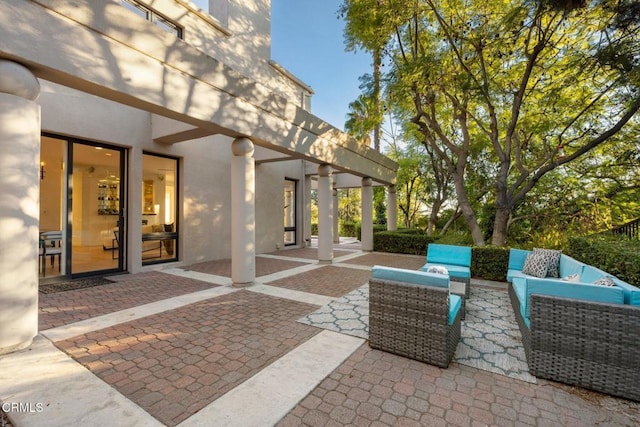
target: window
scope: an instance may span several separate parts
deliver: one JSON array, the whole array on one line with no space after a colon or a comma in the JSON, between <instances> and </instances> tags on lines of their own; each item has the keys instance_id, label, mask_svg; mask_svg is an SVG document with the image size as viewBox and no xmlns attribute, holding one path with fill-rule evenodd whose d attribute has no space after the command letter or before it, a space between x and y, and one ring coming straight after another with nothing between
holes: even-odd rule
<instances>
[{"instance_id":1,"label":"window","mask_svg":"<svg viewBox=\"0 0 640 427\"><path fill-rule=\"evenodd\" d=\"M297 181L289 179L285 179L284 188L284 246L295 245L297 240L296 233L297 230L296 225L296 187Z\"/></svg>"},{"instance_id":2,"label":"window","mask_svg":"<svg viewBox=\"0 0 640 427\"><path fill-rule=\"evenodd\" d=\"M162 16L146 6L134 0L120 0L123 6L137 15L153 23L167 32L175 35L179 38L183 38L183 32L182 28L172 21L167 18Z\"/></svg>"},{"instance_id":3,"label":"window","mask_svg":"<svg viewBox=\"0 0 640 427\"><path fill-rule=\"evenodd\" d=\"M143 157L143 178L141 183L142 223L142 259L144 265L154 263L174 261L178 259L178 194L178 159L144 152Z\"/></svg>"}]
</instances>

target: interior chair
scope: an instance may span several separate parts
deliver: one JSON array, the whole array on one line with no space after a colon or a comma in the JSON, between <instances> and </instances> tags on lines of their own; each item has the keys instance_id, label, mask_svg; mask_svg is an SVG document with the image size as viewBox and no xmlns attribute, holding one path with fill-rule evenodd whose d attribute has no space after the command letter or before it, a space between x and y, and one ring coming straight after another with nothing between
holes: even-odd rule
<instances>
[{"instance_id":1,"label":"interior chair","mask_svg":"<svg viewBox=\"0 0 640 427\"><path fill-rule=\"evenodd\" d=\"M46 276L46 257L50 258L51 267L53 270L55 258L58 257L58 263L59 273L61 270L61 257L63 249L62 246L62 231L49 231L40 233L39 255L42 257L42 271L43 277Z\"/></svg>"}]
</instances>

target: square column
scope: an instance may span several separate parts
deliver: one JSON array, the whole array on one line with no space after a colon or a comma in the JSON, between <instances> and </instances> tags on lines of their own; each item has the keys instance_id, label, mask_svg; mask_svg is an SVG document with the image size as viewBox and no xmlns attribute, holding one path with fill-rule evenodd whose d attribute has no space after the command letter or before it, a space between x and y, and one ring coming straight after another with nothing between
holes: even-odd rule
<instances>
[{"instance_id":1,"label":"square column","mask_svg":"<svg viewBox=\"0 0 640 427\"><path fill-rule=\"evenodd\" d=\"M231 233L232 280L235 286L244 286L252 284L255 279L255 162L253 157L254 147L250 139L246 138L236 138L232 144L233 156L231 160L231 208L232 222Z\"/></svg>"},{"instance_id":2,"label":"square column","mask_svg":"<svg viewBox=\"0 0 640 427\"><path fill-rule=\"evenodd\" d=\"M40 92L40 85L34 75L25 67L12 61L0 60L0 186L2 190L0 201L0 355L28 347L38 332L39 232L39 210L41 119L40 106L35 102Z\"/></svg>"},{"instance_id":3,"label":"square column","mask_svg":"<svg viewBox=\"0 0 640 427\"><path fill-rule=\"evenodd\" d=\"M333 214L333 243L338 245L340 236L339 233L339 212L338 207L339 209L338 196L338 191L334 186L332 192Z\"/></svg>"},{"instance_id":4,"label":"square column","mask_svg":"<svg viewBox=\"0 0 640 427\"><path fill-rule=\"evenodd\" d=\"M373 251L373 195L372 182L371 178L362 178L361 199L361 213L362 217L361 224L361 249L364 251Z\"/></svg>"},{"instance_id":5,"label":"square column","mask_svg":"<svg viewBox=\"0 0 640 427\"><path fill-rule=\"evenodd\" d=\"M311 197L312 187L311 180L312 182L311 176L304 175L303 194L304 203L303 226L303 233L304 247L310 247L311 245L312 228L311 225ZM304 161L303 163L303 171L304 169Z\"/></svg>"},{"instance_id":6,"label":"square column","mask_svg":"<svg viewBox=\"0 0 640 427\"><path fill-rule=\"evenodd\" d=\"M318 167L318 172L319 176L318 181L318 259L320 263L332 263L333 257L333 202L331 176L332 170L329 165L323 164Z\"/></svg>"},{"instance_id":7,"label":"square column","mask_svg":"<svg viewBox=\"0 0 640 427\"><path fill-rule=\"evenodd\" d=\"M387 231L393 231L397 230L397 204L396 189L395 185L389 185L387 188Z\"/></svg>"}]
</instances>

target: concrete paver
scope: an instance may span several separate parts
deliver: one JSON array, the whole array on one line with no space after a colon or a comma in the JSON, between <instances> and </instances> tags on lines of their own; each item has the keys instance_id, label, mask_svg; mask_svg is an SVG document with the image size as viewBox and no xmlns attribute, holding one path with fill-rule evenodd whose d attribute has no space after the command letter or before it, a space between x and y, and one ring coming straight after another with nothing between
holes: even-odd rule
<instances>
[{"instance_id":1,"label":"concrete paver","mask_svg":"<svg viewBox=\"0 0 640 427\"><path fill-rule=\"evenodd\" d=\"M41 296L41 326L57 326L47 332L57 348L43 335L27 350L0 357L0 402L44 403L42 412L8 412L14 426L71 425L213 425L307 425L311 426L352 425L426 425L495 426L525 425L625 426L640 425L640 404L544 380L534 384L454 363L446 370L372 349L360 339L318 329L295 321L332 298L337 298L369 281L371 264L419 268L423 257L349 253L344 264L323 266L296 262L286 270L280 252L272 257L259 257L265 276L276 280L242 289L229 287L223 273L226 261L204 267L200 273L174 269L169 274L154 272L119 277L119 283ZM472 285L504 289L495 283L472 281Z\"/></svg>"},{"instance_id":2,"label":"concrete paver","mask_svg":"<svg viewBox=\"0 0 640 427\"><path fill-rule=\"evenodd\" d=\"M305 265L305 263L295 261L279 259L271 259L259 256L255 258L255 271L256 277L264 276L270 274ZM226 277L231 277L231 259L225 259L221 260L205 262L191 265L185 268L188 270Z\"/></svg>"},{"instance_id":3,"label":"concrete paver","mask_svg":"<svg viewBox=\"0 0 640 427\"><path fill-rule=\"evenodd\" d=\"M276 425L280 426L355 425L458 426L491 425L500 426L523 425L557 425L588 426L599 425L636 426L640 421L640 406L635 403L541 380L541 384L533 384L453 363L447 369L443 369L370 348L364 343L350 358L330 375Z\"/></svg>"},{"instance_id":4,"label":"concrete paver","mask_svg":"<svg viewBox=\"0 0 640 427\"><path fill-rule=\"evenodd\" d=\"M392 254L382 253L368 253L356 258L351 259L343 262L347 264L365 265L368 266L381 265L398 268L403 268L412 270L416 270L423 266L426 262L425 256Z\"/></svg>"},{"instance_id":5,"label":"concrete paver","mask_svg":"<svg viewBox=\"0 0 640 427\"><path fill-rule=\"evenodd\" d=\"M210 288L217 285L201 281L158 272L150 272L136 275L113 276L109 278L117 281L115 283L77 290L47 294L39 293L39 330L45 330L58 326L69 324L101 315L180 295L186 294Z\"/></svg>"},{"instance_id":6,"label":"concrete paver","mask_svg":"<svg viewBox=\"0 0 640 427\"><path fill-rule=\"evenodd\" d=\"M245 291L240 291L174 310L75 337L55 344L96 375L136 403L166 425L176 425L224 394L320 331L320 330L294 321L316 307L306 304Z\"/></svg>"},{"instance_id":7,"label":"concrete paver","mask_svg":"<svg viewBox=\"0 0 640 427\"><path fill-rule=\"evenodd\" d=\"M370 271L338 267L330 265L326 265L308 272L285 278L268 282L270 286L281 287L289 289L329 296L337 298L359 287L368 282L371 274Z\"/></svg>"},{"instance_id":8,"label":"concrete paver","mask_svg":"<svg viewBox=\"0 0 640 427\"><path fill-rule=\"evenodd\" d=\"M285 257L301 258L313 260L318 260L318 248L300 248L286 249L269 253L269 255L275 255ZM334 258L344 256L353 253L352 251L336 249L334 249L333 254Z\"/></svg>"}]
</instances>

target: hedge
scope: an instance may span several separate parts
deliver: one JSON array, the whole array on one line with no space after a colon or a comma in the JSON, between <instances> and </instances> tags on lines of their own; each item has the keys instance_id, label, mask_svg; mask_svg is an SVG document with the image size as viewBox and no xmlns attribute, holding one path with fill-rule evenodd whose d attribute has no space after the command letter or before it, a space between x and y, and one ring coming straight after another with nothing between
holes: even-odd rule
<instances>
[{"instance_id":1,"label":"hedge","mask_svg":"<svg viewBox=\"0 0 640 427\"><path fill-rule=\"evenodd\" d=\"M486 280L502 281L506 281L506 275L508 267L509 252L509 248L492 246L484 246L480 247L472 247L472 258L471 273L472 277L479 277Z\"/></svg>"},{"instance_id":2,"label":"hedge","mask_svg":"<svg viewBox=\"0 0 640 427\"><path fill-rule=\"evenodd\" d=\"M640 241L629 239L623 236L606 235L601 234L584 237L575 237L569 238L568 248L566 252L569 256L607 272L635 286L640 286Z\"/></svg>"},{"instance_id":3,"label":"hedge","mask_svg":"<svg viewBox=\"0 0 640 427\"><path fill-rule=\"evenodd\" d=\"M339 235L346 237L358 237L360 234L360 224L357 222L347 222L339 221Z\"/></svg>"},{"instance_id":4,"label":"hedge","mask_svg":"<svg viewBox=\"0 0 640 427\"><path fill-rule=\"evenodd\" d=\"M373 247L374 251L419 255L425 255L428 243L432 243L434 239L424 234L414 234L395 231L381 231L373 234Z\"/></svg>"}]
</instances>

